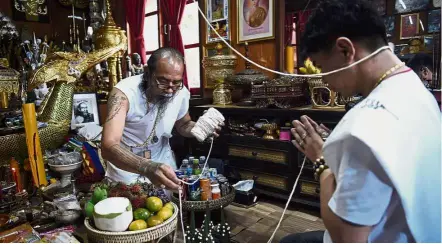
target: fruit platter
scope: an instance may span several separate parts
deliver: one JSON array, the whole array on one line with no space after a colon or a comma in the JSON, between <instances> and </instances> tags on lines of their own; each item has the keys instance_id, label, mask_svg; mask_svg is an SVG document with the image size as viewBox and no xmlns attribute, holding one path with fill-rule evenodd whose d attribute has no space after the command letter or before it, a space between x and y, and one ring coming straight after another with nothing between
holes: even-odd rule
<instances>
[{"instance_id":1,"label":"fruit platter","mask_svg":"<svg viewBox=\"0 0 442 244\"><path fill-rule=\"evenodd\" d=\"M102 183L91 186L92 197L84 205L84 210L86 217L84 222L87 232L89 242L114 243L139 243L148 242L160 239L168 235L176 230L178 212L178 208L176 204L170 202L164 190L155 188L152 184L144 183L138 183L131 185L126 185L122 183L113 183L109 184Z\"/></svg>"}]
</instances>

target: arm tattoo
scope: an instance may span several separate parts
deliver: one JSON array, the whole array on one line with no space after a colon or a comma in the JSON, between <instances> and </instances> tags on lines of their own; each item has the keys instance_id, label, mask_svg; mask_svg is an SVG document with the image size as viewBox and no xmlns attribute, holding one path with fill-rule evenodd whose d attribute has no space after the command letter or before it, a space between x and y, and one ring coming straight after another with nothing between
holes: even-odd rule
<instances>
[{"instance_id":1,"label":"arm tattoo","mask_svg":"<svg viewBox=\"0 0 442 244\"><path fill-rule=\"evenodd\" d=\"M119 145L116 144L108 149L108 160L115 164L118 168L134 173L141 174L145 174L152 168L150 167L155 165L153 161L136 155L130 151Z\"/></svg>"},{"instance_id":2,"label":"arm tattoo","mask_svg":"<svg viewBox=\"0 0 442 244\"><path fill-rule=\"evenodd\" d=\"M124 102L128 99L124 96L121 96L116 94L112 94L108 99L108 118L107 116L106 122L107 122L113 119L120 111L123 105L123 101Z\"/></svg>"}]
</instances>

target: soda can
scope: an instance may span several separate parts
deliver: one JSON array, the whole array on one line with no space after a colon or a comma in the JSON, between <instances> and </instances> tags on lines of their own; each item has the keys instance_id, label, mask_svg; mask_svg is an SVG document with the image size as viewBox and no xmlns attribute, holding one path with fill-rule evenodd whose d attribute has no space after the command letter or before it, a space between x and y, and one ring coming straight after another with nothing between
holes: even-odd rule
<instances>
[{"instance_id":1,"label":"soda can","mask_svg":"<svg viewBox=\"0 0 442 244\"><path fill-rule=\"evenodd\" d=\"M211 187L210 183L211 184L209 179L205 178L204 179L200 179L200 186L201 190L207 194L208 201L209 200L211 200Z\"/></svg>"},{"instance_id":2,"label":"soda can","mask_svg":"<svg viewBox=\"0 0 442 244\"><path fill-rule=\"evenodd\" d=\"M184 201L188 200L187 199L188 191L188 185L183 183L181 186L182 188L182 194L181 196ZM187 183L188 181L188 177L184 175L183 175L179 177L178 178L183 181Z\"/></svg>"},{"instance_id":3,"label":"soda can","mask_svg":"<svg viewBox=\"0 0 442 244\"><path fill-rule=\"evenodd\" d=\"M201 201L206 201L210 200L211 196L209 198L209 196L208 192L204 191L201 191Z\"/></svg>"},{"instance_id":4,"label":"soda can","mask_svg":"<svg viewBox=\"0 0 442 244\"><path fill-rule=\"evenodd\" d=\"M181 170L175 170L175 173L178 178L181 176L184 176L184 172Z\"/></svg>"}]
</instances>

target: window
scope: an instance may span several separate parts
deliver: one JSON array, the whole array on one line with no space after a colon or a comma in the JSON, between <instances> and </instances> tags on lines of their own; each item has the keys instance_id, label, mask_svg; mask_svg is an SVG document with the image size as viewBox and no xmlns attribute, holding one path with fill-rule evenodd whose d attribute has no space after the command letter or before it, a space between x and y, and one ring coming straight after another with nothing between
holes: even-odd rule
<instances>
[{"instance_id":1,"label":"window","mask_svg":"<svg viewBox=\"0 0 442 244\"><path fill-rule=\"evenodd\" d=\"M184 51L189 89L194 96L201 93L201 81L200 42L199 21L198 2L188 1L184 13L180 26L185 52ZM154 51L160 47L163 46L161 41L163 33L160 22L161 8L159 8L159 0L148 0L146 4L145 16L144 35L146 50L146 58L148 59L152 53Z\"/></svg>"},{"instance_id":2,"label":"window","mask_svg":"<svg viewBox=\"0 0 442 244\"><path fill-rule=\"evenodd\" d=\"M198 2L193 2L189 1L186 6L183 17L180 27L181 32L185 49L185 57L187 73L188 83L192 95L199 94L201 86L201 73L200 50L200 42L199 21Z\"/></svg>"},{"instance_id":3,"label":"window","mask_svg":"<svg viewBox=\"0 0 442 244\"><path fill-rule=\"evenodd\" d=\"M154 51L160 47L160 36L159 27L160 29L159 17L158 4L157 0L148 0L146 4L145 14L144 33L144 38L146 50L146 60L148 60L150 56Z\"/></svg>"}]
</instances>

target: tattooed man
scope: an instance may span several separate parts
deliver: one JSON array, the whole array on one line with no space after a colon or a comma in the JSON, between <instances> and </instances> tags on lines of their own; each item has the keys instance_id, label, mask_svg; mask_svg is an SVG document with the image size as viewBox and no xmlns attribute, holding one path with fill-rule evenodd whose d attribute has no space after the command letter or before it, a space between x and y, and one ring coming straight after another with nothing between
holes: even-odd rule
<instances>
[{"instance_id":1,"label":"tattooed man","mask_svg":"<svg viewBox=\"0 0 442 244\"><path fill-rule=\"evenodd\" d=\"M118 83L109 95L108 104L108 117L103 129L102 148L102 155L108 162L106 176L111 180L130 184L140 179L149 181L158 186L174 190L178 189L178 180L174 172L176 165L174 155L169 144L173 127L183 136L192 137L190 132L195 124L188 113L190 93L183 85L184 58L177 50L170 48L160 48L153 53L148 61L148 65L144 74L130 77Z\"/></svg>"}]
</instances>

